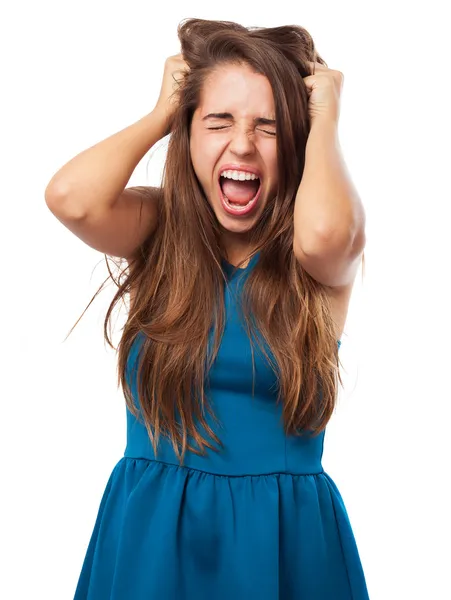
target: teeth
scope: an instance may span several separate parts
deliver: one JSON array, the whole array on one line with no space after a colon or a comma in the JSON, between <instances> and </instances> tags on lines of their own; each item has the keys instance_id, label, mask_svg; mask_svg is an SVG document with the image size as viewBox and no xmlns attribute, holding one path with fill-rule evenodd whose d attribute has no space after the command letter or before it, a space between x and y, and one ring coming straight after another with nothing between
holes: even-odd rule
<instances>
[{"instance_id":1,"label":"teeth","mask_svg":"<svg viewBox=\"0 0 451 600\"><path fill-rule=\"evenodd\" d=\"M242 171L232 170L228 170L221 173L221 177L237 180L243 181L246 180L255 180L260 178L255 174Z\"/></svg>"}]
</instances>

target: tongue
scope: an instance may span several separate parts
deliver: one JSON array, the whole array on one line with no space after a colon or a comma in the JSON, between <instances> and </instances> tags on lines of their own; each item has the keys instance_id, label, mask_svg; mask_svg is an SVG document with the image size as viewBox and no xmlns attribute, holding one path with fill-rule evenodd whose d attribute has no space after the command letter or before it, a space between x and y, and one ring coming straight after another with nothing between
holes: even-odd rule
<instances>
[{"instance_id":1,"label":"tongue","mask_svg":"<svg viewBox=\"0 0 451 600\"><path fill-rule=\"evenodd\" d=\"M253 180L248 180L240 181L222 178L222 189L228 200L234 203L244 205L248 203L257 193L260 183L259 179Z\"/></svg>"}]
</instances>

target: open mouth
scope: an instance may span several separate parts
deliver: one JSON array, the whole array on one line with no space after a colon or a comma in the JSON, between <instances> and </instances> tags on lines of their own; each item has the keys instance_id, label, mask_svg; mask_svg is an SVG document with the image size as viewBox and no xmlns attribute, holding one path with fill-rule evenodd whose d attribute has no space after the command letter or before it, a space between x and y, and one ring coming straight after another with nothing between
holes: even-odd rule
<instances>
[{"instance_id":1,"label":"open mouth","mask_svg":"<svg viewBox=\"0 0 451 600\"><path fill-rule=\"evenodd\" d=\"M241 215L248 214L256 205L261 192L261 179L256 175L240 171L224 171L219 178L219 184L220 196L224 209L229 213L235 215Z\"/></svg>"}]
</instances>

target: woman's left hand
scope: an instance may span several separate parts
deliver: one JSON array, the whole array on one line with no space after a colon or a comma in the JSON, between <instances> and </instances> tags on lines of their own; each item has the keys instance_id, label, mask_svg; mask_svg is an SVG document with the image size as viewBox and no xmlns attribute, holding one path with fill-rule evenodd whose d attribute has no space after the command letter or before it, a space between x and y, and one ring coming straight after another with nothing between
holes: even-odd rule
<instances>
[{"instance_id":1,"label":"woman's left hand","mask_svg":"<svg viewBox=\"0 0 451 600\"><path fill-rule=\"evenodd\" d=\"M322 118L331 119L338 123L340 109L340 99L344 78L343 73L339 71L330 69L315 61L315 63L308 61L311 71L315 70L314 74L303 78L309 97L309 103L308 105L310 118L312 123L315 119Z\"/></svg>"}]
</instances>

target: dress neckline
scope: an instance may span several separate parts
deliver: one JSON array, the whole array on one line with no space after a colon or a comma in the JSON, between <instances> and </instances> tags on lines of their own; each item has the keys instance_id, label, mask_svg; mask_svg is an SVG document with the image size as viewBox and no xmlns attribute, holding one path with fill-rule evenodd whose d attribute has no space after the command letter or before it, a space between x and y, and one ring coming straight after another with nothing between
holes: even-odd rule
<instances>
[{"instance_id":1,"label":"dress neckline","mask_svg":"<svg viewBox=\"0 0 451 600\"><path fill-rule=\"evenodd\" d=\"M223 265L228 277L232 276L233 277L244 273L250 270L254 266L257 261L259 256L259 252L258 252L252 256L248 263L245 267L237 267L228 262L225 258L222 258Z\"/></svg>"}]
</instances>

